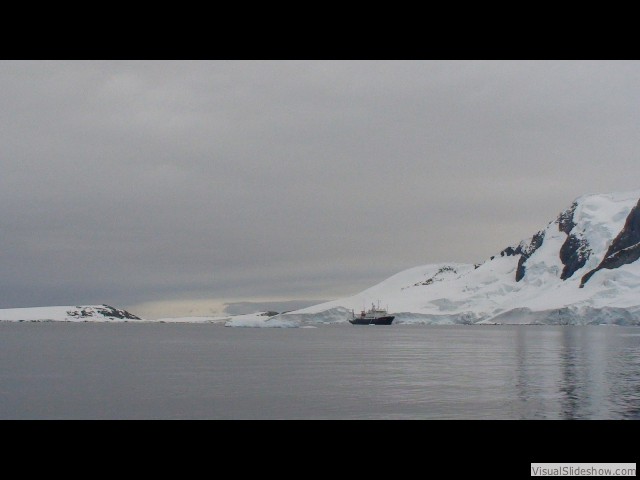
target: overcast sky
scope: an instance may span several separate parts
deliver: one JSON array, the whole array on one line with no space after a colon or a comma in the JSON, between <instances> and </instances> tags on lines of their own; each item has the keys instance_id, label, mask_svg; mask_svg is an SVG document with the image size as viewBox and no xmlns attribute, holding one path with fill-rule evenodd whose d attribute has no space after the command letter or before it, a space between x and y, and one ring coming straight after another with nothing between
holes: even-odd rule
<instances>
[{"instance_id":1,"label":"overcast sky","mask_svg":"<svg viewBox=\"0 0 640 480\"><path fill-rule=\"evenodd\" d=\"M541 229L580 194L640 189L640 62L372 61L0 62L0 308L105 303L151 317L221 312L225 303L331 299L353 294L406 268L439 261L479 262Z\"/></svg>"}]
</instances>

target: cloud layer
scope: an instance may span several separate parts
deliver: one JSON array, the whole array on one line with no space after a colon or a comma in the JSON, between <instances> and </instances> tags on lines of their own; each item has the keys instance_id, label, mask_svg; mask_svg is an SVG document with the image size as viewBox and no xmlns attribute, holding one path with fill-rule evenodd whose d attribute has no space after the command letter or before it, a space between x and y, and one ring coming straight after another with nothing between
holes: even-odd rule
<instances>
[{"instance_id":1,"label":"cloud layer","mask_svg":"<svg viewBox=\"0 0 640 480\"><path fill-rule=\"evenodd\" d=\"M640 175L640 66L639 62L412 62L296 61L294 62L0 62L0 207L1 233L0 308L97 302L125 306L163 301L214 300L219 304L257 299L325 299L352 293L405 268L438 261L478 262L540 229L577 196L587 193L635 189Z\"/></svg>"}]
</instances>

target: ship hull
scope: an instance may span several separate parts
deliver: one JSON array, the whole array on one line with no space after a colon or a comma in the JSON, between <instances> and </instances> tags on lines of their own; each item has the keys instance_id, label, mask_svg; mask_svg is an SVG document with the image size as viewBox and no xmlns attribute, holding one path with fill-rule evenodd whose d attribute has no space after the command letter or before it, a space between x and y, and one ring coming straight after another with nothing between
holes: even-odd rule
<instances>
[{"instance_id":1,"label":"ship hull","mask_svg":"<svg viewBox=\"0 0 640 480\"><path fill-rule=\"evenodd\" d=\"M391 325L395 317L393 316L384 316L377 318L366 318L357 317L348 321L352 324L357 325Z\"/></svg>"}]
</instances>

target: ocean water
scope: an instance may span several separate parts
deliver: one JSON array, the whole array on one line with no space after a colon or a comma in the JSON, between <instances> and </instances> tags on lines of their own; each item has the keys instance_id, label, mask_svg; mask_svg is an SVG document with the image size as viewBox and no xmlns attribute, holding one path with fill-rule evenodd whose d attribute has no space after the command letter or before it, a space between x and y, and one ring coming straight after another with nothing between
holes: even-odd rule
<instances>
[{"instance_id":1,"label":"ocean water","mask_svg":"<svg viewBox=\"0 0 640 480\"><path fill-rule=\"evenodd\" d=\"M248 329L196 324L0 323L0 419L640 419L640 328L627 327L483 326L365 326L337 325L297 329Z\"/></svg>"}]
</instances>

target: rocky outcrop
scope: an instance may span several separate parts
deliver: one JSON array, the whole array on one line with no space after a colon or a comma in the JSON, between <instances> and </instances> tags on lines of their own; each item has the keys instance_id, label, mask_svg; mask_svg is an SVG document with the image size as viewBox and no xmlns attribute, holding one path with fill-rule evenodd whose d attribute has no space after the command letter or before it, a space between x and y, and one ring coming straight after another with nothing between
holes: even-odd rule
<instances>
[{"instance_id":1,"label":"rocky outcrop","mask_svg":"<svg viewBox=\"0 0 640 480\"><path fill-rule=\"evenodd\" d=\"M571 277L574 273L585 265L591 253L588 241L584 238L580 238L574 234L570 234L560 249L559 256L561 261L564 266L561 275L561 279L565 280Z\"/></svg>"},{"instance_id":2,"label":"rocky outcrop","mask_svg":"<svg viewBox=\"0 0 640 480\"><path fill-rule=\"evenodd\" d=\"M582 288L596 272L602 269L613 269L618 268L623 265L632 263L640 258L640 199L627 217L624 227L612 242L607 251L604 258L598 266L584 275L581 280L580 288Z\"/></svg>"},{"instance_id":3,"label":"rocky outcrop","mask_svg":"<svg viewBox=\"0 0 640 480\"><path fill-rule=\"evenodd\" d=\"M575 226L574 219L574 214L577 207L577 202L573 202L570 208L562 212L558 217L556 221L558 225L560 231L565 233L569 235Z\"/></svg>"},{"instance_id":4,"label":"rocky outcrop","mask_svg":"<svg viewBox=\"0 0 640 480\"><path fill-rule=\"evenodd\" d=\"M569 209L562 212L558 217L556 221L559 231L567 234L567 238L559 251L559 257L563 265L563 269L561 275L561 279L565 280L571 277L574 273L585 265L591 253L588 241L584 237L572 232L576 226L574 216L578 203L574 202Z\"/></svg>"},{"instance_id":5,"label":"rocky outcrop","mask_svg":"<svg viewBox=\"0 0 640 480\"><path fill-rule=\"evenodd\" d=\"M102 317L118 319L142 320L140 318L125 310L115 308L105 304L98 306L92 306L88 307L76 306L76 309L67 311L68 317L86 319L98 317Z\"/></svg>"},{"instance_id":6,"label":"rocky outcrop","mask_svg":"<svg viewBox=\"0 0 640 480\"><path fill-rule=\"evenodd\" d=\"M524 278L526 270L525 263L542 244L543 244L545 233L544 231L539 231L531 238L529 242L523 242L516 247L508 247L499 253L502 256L511 256L520 255L516 272L515 280L518 282Z\"/></svg>"}]
</instances>

